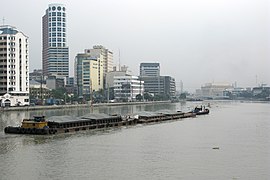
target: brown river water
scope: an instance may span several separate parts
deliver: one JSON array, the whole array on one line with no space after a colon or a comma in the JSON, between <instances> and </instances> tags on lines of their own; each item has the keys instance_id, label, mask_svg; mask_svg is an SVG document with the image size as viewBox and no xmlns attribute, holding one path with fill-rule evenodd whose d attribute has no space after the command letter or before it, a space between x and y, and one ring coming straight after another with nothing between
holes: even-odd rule
<instances>
[{"instance_id":1,"label":"brown river water","mask_svg":"<svg viewBox=\"0 0 270 180\"><path fill-rule=\"evenodd\" d=\"M256 102L211 101L210 114L196 117L154 124L140 125L125 127L65 134L43 136L4 134L4 126L18 126L23 118L28 118L34 115L46 115L47 117L67 115L80 116L91 112L91 108L85 108L19 112L1 112L0 117L0 180L8 180L25 179L29 180L58 179L89 179L104 180L111 179L115 180L124 179L134 180L141 179L145 180L162 179L254 179L266 180L270 178L270 103ZM187 111L196 106L207 105L209 102L188 102L184 103L174 103L154 105L136 105L112 107L94 107L93 112L98 113L136 114L136 112L146 111L177 110Z\"/></svg>"}]
</instances>

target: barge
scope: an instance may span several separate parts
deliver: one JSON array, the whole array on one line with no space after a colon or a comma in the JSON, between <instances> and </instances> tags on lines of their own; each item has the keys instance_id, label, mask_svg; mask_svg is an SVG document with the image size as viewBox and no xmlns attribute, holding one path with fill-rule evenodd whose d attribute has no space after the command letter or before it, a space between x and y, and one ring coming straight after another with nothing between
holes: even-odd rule
<instances>
[{"instance_id":1,"label":"barge","mask_svg":"<svg viewBox=\"0 0 270 180\"><path fill-rule=\"evenodd\" d=\"M196 113L190 112L186 113L179 111L175 112L170 112L141 114L134 116L107 115L103 114L90 114L77 118L69 116L61 116L51 117L52 120L46 120L44 116L35 116L31 119L24 119L21 126L17 127L8 126L4 129L5 133L20 134L29 134L42 135L62 133L66 133L80 131L99 129L107 128L112 127L117 127L148 123L159 122L178 119L191 117L195 117Z\"/></svg>"}]
</instances>

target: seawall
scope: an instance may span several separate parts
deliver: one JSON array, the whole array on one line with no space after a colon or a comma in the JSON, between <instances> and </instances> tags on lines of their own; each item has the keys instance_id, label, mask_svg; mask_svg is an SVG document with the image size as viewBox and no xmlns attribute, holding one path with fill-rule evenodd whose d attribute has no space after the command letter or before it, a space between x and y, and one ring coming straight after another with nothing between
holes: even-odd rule
<instances>
[{"instance_id":1,"label":"seawall","mask_svg":"<svg viewBox=\"0 0 270 180\"><path fill-rule=\"evenodd\" d=\"M91 104L72 104L68 105L58 105L40 106L34 106L16 107L8 107L0 108L0 111L31 111L36 110L53 109L60 109L77 108L82 108L91 107ZM136 105L153 104L161 104L170 103L170 101L148 101L146 102L133 102L115 103L102 103L92 104L93 107L112 106L116 106L131 105Z\"/></svg>"}]
</instances>

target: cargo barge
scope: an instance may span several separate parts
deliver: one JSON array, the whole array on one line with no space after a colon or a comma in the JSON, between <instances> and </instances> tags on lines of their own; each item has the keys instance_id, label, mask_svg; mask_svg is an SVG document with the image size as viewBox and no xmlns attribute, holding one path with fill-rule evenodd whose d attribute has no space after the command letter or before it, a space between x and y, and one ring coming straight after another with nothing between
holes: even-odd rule
<instances>
[{"instance_id":1,"label":"cargo barge","mask_svg":"<svg viewBox=\"0 0 270 180\"><path fill-rule=\"evenodd\" d=\"M80 131L99 129L107 128L112 127L117 127L148 123L159 122L178 119L191 117L195 117L197 114L190 112L186 113L178 111L177 112L155 113L142 114L134 116L107 115L103 114L91 114L77 118L66 116L59 120L56 119L60 117L52 117L53 120L46 120L44 116L35 116L31 119L24 119L21 126L17 127L8 126L4 129L5 133L22 134L29 134L42 135L62 133L66 133Z\"/></svg>"}]
</instances>

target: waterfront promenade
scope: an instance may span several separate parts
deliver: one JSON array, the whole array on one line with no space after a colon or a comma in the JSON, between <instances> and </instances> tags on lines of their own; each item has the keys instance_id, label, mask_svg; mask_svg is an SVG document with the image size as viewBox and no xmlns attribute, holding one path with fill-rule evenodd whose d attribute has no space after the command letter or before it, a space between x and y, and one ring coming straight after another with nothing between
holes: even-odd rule
<instances>
[{"instance_id":1,"label":"waterfront promenade","mask_svg":"<svg viewBox=\"0 0 270 180\"><path fill-rule=\"evenodd\" d=\"M143 102L130 102L112 103L104 103L88 104L77 104L59 105L50 105L38 106L40 105L34 106L14 107L5 107L0 109L0 111L31 111L36 110L53 109L62 109L75 108L79 108L94 107L111 106L118 106L131 105L135 105L152 104L161 104L168 103L171 101L147 101Z\"/></svg>"}]
</instances>

